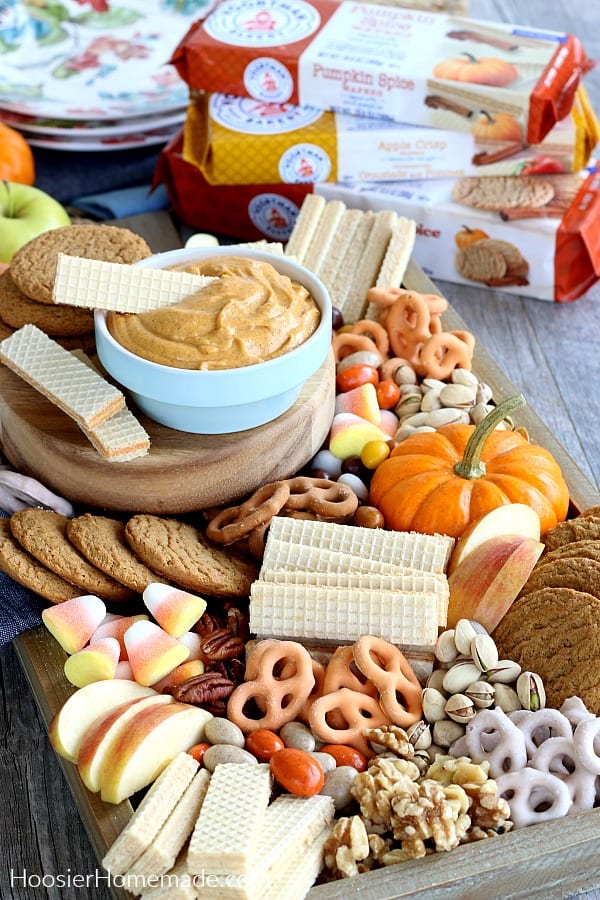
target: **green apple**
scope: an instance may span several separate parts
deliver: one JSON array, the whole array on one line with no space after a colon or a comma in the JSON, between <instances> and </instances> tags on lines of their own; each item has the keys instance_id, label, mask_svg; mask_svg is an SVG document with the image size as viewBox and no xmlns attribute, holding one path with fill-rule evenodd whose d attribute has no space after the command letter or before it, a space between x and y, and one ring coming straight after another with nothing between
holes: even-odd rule
<instances>
[{"instance_id":1,"label":"green apple","mask_svg":"<svg viewBox=\"0 0 600 900\"><path fill-rule=\"evenodd\" d=\"M30 240L40 234L51 229L71 224L69 216L63 206L51 196L37 188L28 185L2 180L0 184L0 261L9 263L16 251Z\"/></svg>"}]
</instances>

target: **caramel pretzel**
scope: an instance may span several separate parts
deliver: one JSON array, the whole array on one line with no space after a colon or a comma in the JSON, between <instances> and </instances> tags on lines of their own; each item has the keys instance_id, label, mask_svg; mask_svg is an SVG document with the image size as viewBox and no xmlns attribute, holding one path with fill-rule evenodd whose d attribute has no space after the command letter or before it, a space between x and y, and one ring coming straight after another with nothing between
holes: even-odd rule
<instances>
[{"instance_id":1,"label":"caramel pretzel","mask_svg":"<svg viewBox=\"0 0 600 900\"><path fill-rule=\"evenodd\" d=\"M377 346L373 340L365 335L348 332L343 332L334 335L332 339L332 346L336 364L350 354L359 351L365 351L378 352Z\"/></svg>"},{"instance_id":2,"label":"caramel pretzel","mask_svg":"<svg viewBox=\"0 0 600 900\"><path fill-rule=\"evenodd\" d=\"M348 688L342 688L331 693L324 694L311 705L309 715L309 725L314 734L325 743L329 743L349 745L359 750L368 758L374 755L364 735L365 729L390 724L390 721L375 698ZM342 718L338 721L343 727L337 727L332 723L331 716L334 712Z\"/></svg>"},{"instance_id":3,"label":"caramel pretzel","mask_svg":"<svg viewBox=\"0 0 600 900\"><path fill-rule=\"evenodd\" d=\"M352 327L350 333L352 334L365 335L373 341L382 357L387 357L389 350L389 338L388 333L382 325L372 320L367 319L363 319L356 322Z\"/></svg>"},{"instance_id":4,"label":"caramel pretzel","mask_svg":"<svg viewBox=\"0 0 600 900\"><path fill-rule=\"evenodd\" d=\"M266 640L258 643L249 654L246 666L245 681L232 692L227 705L227 717L245 732L251 732L264 728L278 732L283 725L296 718L306 702L315 684L311 655L301 644L293 641ZM250 718L245 711L246 705L254 700L260 714L258 718ZM284 678L283 671L288 673Z\"/></svg>"},{"instance_id":5,"label":"caramel pretzel","mask_svg":"<svg viewBox=\"0 0 600 900\"><path fill-rule=\"evenodd\" d=\"M298 718L307 724L309 723L310 709L313 703L323 695L324 689L325 667L313 658L312 662L313 672L315 683L306 701L302 706L298 714Z\"/></svg>"},{"instance_id":6,"label":"caramel pretzel","mask_svg":"<svg viewBox=\"0 0 600 900\"><path fill-rule=\"evenodd\" d=\"M471 369L473 346L463 337L467 332L442 332L430 336L421 346L416 367L417 374L422 377L431 377L442 381L448 378L455 368Z\"/></svg>"},{"instance_id":7,"label":"caramel pretzel","mask_svg":"<svg viewBox=\"0 0 600 900\"><path fill-rule=\"evenodd\" d=\"M276 481L262 486L253 493L250 498L240 505L226 508L213 517L208 524L206 530L207 537L221 544L229 544L246 536L254 529L269 523L272 517L277 514L289 498L290 490L287 481Z\"/></svg>"},{"instance_id":8,"label":"caramel pretzel","mask_svg":"<svg viewBox=\"0 0 600 900\"><path fill-rule=\"evenodd\" d=\"M378 692L376 686L366 678L356 667L352 645L339 646L332 655L325 670L323 688L323 693L332 693L344 687L376 698Z\"/></svg>"},{"instance_id":9,"label":"caramel pretzel","mask_svg":"<svg viewBox=\"0 0 600 900\"><path fill-rule=\"evenodd\" d=\"M270 523L266 523L256 527L248 534L247 539L248 549L253 558L259 561L263 559L268 528Z\"/></svg>"},{"instance_id":10,"label":"caramel pretzel","mask_svg":"<svg viewBox=\"0 0 600 900\"><path fill-rule=\"evenodd\" d=\"M406 727L420 720L422 715L421 686L410 664L398 647L381 638L370 635L365 635L358 639L353 646L353 652L356 665L365 677L375 685L379 693L379 703L385 714L393 724Z\"/></svg>"},{"instance_id":11,"label":"caramel pretzel","mask_svg":"<svg viewBox=\"0 0 600 900\"><path fill-rule=\"evenodd\" d=\"M411 349L427 340L430 336L430 324L431 316L429 308L422 295L412 291L401 292L387 312L385 323L392 351L397 356L404 356L410 359Z\"/></svg>"},{"instance_id":12,"label":"caramel pretzel","mask_svg":"<svg viewBox=\"0 0 600 900\"><path fill-rule=\"evenodd\" d=\"M312 478L305 476L298 476L287 481L290 490L290 494L283 508L284 512L288 514L292 511L309 512L323 518L341 520L346 518L350 519L358 507L358 498L352 489L343 483L333 482L326 479Z\"/></svg>"}]
</instances>

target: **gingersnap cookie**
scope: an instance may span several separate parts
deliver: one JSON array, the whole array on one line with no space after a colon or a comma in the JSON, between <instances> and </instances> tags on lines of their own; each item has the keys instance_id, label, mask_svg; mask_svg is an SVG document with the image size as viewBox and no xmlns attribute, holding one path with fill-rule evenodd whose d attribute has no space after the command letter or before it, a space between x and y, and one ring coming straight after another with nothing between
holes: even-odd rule
<instances>
[{"instance_id":1,"label":"gingersnap cookie","mask_svg":"<svg viewBox=\"0 0 600 900\"><path fill-rule=\"evenodd\" d=\"M2 518L0 522L0 570L17 582L50 602L56 604L77 596L81 593L79 589L56 574L50 571L27 552L23 548L14 538L11 531L9 519Z\"/></svg>"},{"instance_id":2,"label":"gingersnap cookie","mask_svg":"<svg viewBox=\"0 0 600 900\"><path fill-rule=\"evenodd\" d=\"M591 712L600 716L600 600L589 593L566 588L554 588L546 587L531 593L515 601L492 634L502 658L515 660L525 670L536 672L543 680L549 707L558 708L567 697L579 696Z\"/></svg>"},{"instance_id":3,"label":"gingersnap cookie","mask_svg":"<svg viewBox=\"0 0 600 900\"><path fill-rule=\"evenodd\" d=\"M582 540L596 540L600 539L600 516L592 515L586 515L561 522L544 533L541 538L547 550L551 551L564 544Z\"/></svg>"},{"instance_id":4,"label":"gingersnap cookie","mask_svg":"<svg viewBox=\"0 0 600 900\"><path fill-rule=\"evenodd\" d=\"M147 514L137 514L127 521L125 531L126 539L136 556L161 576L184 588L219 597L248 597L252 583L258 576L258 568L255 563L232 552L212 544L203 533L192 525L172 518L164 518Z\"/></svg>"},{"instance_id":5,"label":"gingersnap cookie","mask_svg":"<svg viewBox=\"0 0 600 900\"><path fill-rule=\"evenodd\" d=\"M505 276L507 269L507 265L504 256L500 250L481 245L484 241L477 241L458 250L455 257L456 270L465 278L479 282L484 282L494 279L499 279Z\"/></svg>"},{"instance_id":6,"label":"gingersnap cookie","mask_svg":"<svg viewBox=\"0 0 600 900\"><path fill-rule=\"evenodd\" d=\"M17 286L27 297L42 303L51 304L57 262L59 253L109 262L131 264L151 255L151 249L144 239L130 230L116 226L83 224L65 226L45 232L31 240L17 251L11 260L10 275Z\"/></svg>"},{"instance_id":7,"label":"gingersnap cookie","mask_svg":"<svg viewBox=\"0 0 600 900\"><path fill-rule=\"evenodd\" d=\"M6 323L0 319L0 340L4 339L11 336L14 332L15 329L11 327Z\"/></svg>"},{"instance_id":8,"label":"gingersnap cookie","mask_svg":"<svg viewBox=\"0 0 600 900\"><path fill-rule=\"evenodd\" d=\"M487 177L469 176L461 178L454 184L452 191L452 199L460 204L479 209L498 211L508 208L528 208L541 207L547 204L554 198L555 192L552 183L536 176L507 176L500 175Z\"/></svg>"},{"instance_id":9,"label":"gingersnap cookie","mask_svg":"<svg viewBox=\"0 0 600 900\"><path fill-rule=\"evenodd\" d=\"M78 552L68 539L67 534L68 518L53 511L35 508L28 508L13 513L9 521L12 535L24 549L47 568L72 584L105 600L119 602L129 599L133 596L133 591L119 583L94 566Z\"/></svg>"},{"instance_id":10,"label":"gingersnap cookie","mask_svg":"<svg viewBox=\"0 0 600 900\"><path fill-rule=\"evenodd\" d=\"M67 525L67 537L80 553L92 564L117 581L138 593L142 593L148 584L161 580L159 576L137 558L125 538L125 522L104 516L87 513L70 520Z\"/></svg>"},{"instance_id":11,"label":"gingersnap cookie","mask_svg":"<svg viewBox=\"0 0 600 900\"><path fill-rule=\"evenodd\" d=\"M590 507L581 512L579 518L586 518L592 516L600 516L600 505L596 506Z\"/></svg>"},{"instance_id":12,"label":"gingersnap cookie","mask_svg":"<svg viewBox=\"0 0 600 900\"><path fill-rule=\"evenodd\" d=\"M554 550L545 552L536 565L536 569L556 559L575 558L585 558L600 561L600 540L581 540L571 542L561 545Z\"/></svg>"},{"instance_id":13,"label":"gingersnap cookie","mask_svg":"<svg viewBox=\"0 0 600 900\"><path fill-rule=\"evenodd\" d=\"M92 310L62 305L51 305L30 299L19 289L13 280L9 269L0 275L0 316L4 322L14 329L18 329L27 324L35 325L51 337L60 336L75 336L94 331L94 315Z\"/></svg>"},{"instance_id":14,"label":"gingersnap cookie","mask_svg":"<svg viewBox=\"0 0 600 900\"><path fill-rule=\"evenodd\" d=\"M553 560L543 565L536 566L521 591L519 596L524 596L545 587L557 588L561 587L589 593L600 599L600 561L587 558L562 558Z\"/></svg>"}]
</instances>

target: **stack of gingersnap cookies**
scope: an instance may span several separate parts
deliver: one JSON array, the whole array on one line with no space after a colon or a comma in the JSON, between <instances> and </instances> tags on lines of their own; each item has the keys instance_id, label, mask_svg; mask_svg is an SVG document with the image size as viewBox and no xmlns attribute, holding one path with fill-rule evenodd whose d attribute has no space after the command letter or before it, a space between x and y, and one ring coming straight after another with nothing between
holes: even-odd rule
<instances>
[{"instance_id":1,"label":"stack of gingersnap cookies","mask_svg":"<svg viewBox=\"0 0 600 900\"><path fill-rule=\"evenodd\" d=\"M9 519L0 519L0 570L51 603L57 603L85 593L93 594L109 602L119 603L134 599L151 583L159 581L215 598L246 598L258 573L257 564L229 549L214 545L198 527L179 519L140 514L125 520L87 513L71 519L47 509L29 508L15 512Z\"/></svg>"},{"instance_id":2,"label":"stack of gingersnap cookies","mask_svg":"<svg viewBox=\"0 0 600 900\"><path fill-rule=\"evenodd\" d=\"M59 253L111 262L131 264L150 255L152 251L145 240L128 229L115 226L91 223L65 226L48 231L34 238L16 252L8 268L0 276L0 340L27 324L35 325L68 350L79 348L89 354L95 351L93 310L52 303L52 290Z\"/></svg>"},{"instance_id":3,"label":"stack of gingersnap cookies","mask_svg":"<svg viewBox=\"0 0 600 900\"><path fill-rule=\"evenodd\" d=\"M588 508L575 518L566 520L547 532L542 538L546 549L530 575L518 598L497 627L493 635L501 656L518 662L523 669L535 672L541 676L546 687L548 705L558 708L569 696L579 696L591 710L600 708L600 506Z\"/></svg>"}]
</instances>

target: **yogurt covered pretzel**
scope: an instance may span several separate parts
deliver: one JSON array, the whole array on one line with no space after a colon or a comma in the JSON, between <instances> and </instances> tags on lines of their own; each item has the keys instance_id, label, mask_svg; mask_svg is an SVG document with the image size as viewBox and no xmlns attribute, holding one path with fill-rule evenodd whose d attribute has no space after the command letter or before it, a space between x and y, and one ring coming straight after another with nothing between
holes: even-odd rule
<instances>
[{"instance_id":1,"label":"yogurt covered pretzel","mask_svg":"<svg viewBox=\"0 0 600 900\"><path fill-rule=\"evenodd\" d=\"M8 466L0 466L0 508L11 514L19 510L31 507L48 509L71 518L76 512L70 502L45 487L37 480L14 471Z\"/></svg>"}]
</instances>

